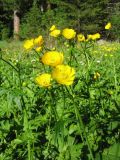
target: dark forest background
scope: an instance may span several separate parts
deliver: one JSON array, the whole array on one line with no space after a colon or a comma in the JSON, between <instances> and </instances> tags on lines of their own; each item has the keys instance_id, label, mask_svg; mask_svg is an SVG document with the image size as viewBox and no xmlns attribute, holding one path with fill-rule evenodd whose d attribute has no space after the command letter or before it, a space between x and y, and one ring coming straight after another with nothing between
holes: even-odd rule
<instances>
[{"instance_id":1,"label":"dark forest background","mask_svg":"<svg viewBox=\"0 0 120 160\"><path fill-rule=\"evenodd\" d=\"M96 32L100 32L105 38L104 28L105 24L110 21L112 24L112 29L110 37L111 39L115 40L120 38L120 4L119 0L63 0L0 0L0 39L2 40L11 38L20 39L25 39L30 37L34 37L41 33L41 31L43 35L47 29L48 30L49 27L54 24L60 28L61 30L65 27L70 27L76 29L77 32L81 32L85 34L91 34Z\"/></svg>"}]
</instances>

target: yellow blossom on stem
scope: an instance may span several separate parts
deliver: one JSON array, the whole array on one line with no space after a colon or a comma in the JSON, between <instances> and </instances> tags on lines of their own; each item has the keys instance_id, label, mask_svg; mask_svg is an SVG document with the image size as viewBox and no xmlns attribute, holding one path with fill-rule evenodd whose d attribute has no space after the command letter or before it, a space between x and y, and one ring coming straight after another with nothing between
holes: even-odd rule
<instances>
[{"instance_id":1,"label":"yellow blossom on stem","mask_svg":"<svg viewBox=\"0 0 120 160\"><path fill-rule=\"evenodd\" d=\"M100 77L100 73L96 72L94 73L94 77L93 77L95 80L99 78Z\"/></svg>"},{"instance_id":2,"label":"yellow blossom on stem","mask_svg":"<svg viewBox=\"0 0 120 160\"><path fill-rule=\"evenodd\" d=\"M42 50L42 47L37 47L35 50L38 52Z\"/></svg>"},{"instance_id":3,"label":"yellow blossom on stem","mask_svg":"<svg viewBox=\"0 0 120 160\"><path fill-rule=\"evenodd\" d=\"M58 37L60 35L61 31L57 29L54 30L50 32L50 36L54 37Z\"/></svg>"},{"instance_id":4,"label":"yellow blossom on stem","mask_svg":"<svg viewBox=\"0 0 120 160\"><path fill-rule=\"evenodd\" d=\"M34 45L41 46L42 45L44 41L42 36L41 35L39 36L38 37L34 39Z\"/></svg>"},{"instance_id":5,"label":"yellow blossom on stem","mask_svg":"<svg viewBox=\"0 0 120 160\"><path fill-rule=\"evenodd\" d=\"M67 85L72 85L75 77L75 69L67 65L57 65L54 69L52 73L52 78L56 80L59 84L65 85L69 86Z\"/></svg>"},{"instance_id":6,"label":"yellow blossom on stem","mask_svg":"<svg viewBox=\"0 0 120 160\"><path fill-rule=\"evenodd\" d=\"M105 29L108 30L112 28L112 26L110 22L109 22L105 25Z\"/></svg>"},{"instance_id":7,"label":"yellow blossom on stem","mask_svg":"<svg viewBox=\"0 0 120 160\"><path fill-rule=\"evenodd\" d=\"M44 87L48 87L52 85L50 84L51 80L51 74L43 73L45 74L42 74L35 78L36 83L40 86Z\"/></svg>"},{"instance_id":8,"label":"yellow blossom on stem","mask_svg":"<svg viewBox=\"0 0 120 160\"><path fill-rule=\"evenodd\" d=\"M85 36L82 34L78 34L77 37L78 41L80 42L85 41Z\"/></svg>"},{"instance_id":9,"label":"yellow blossom on stem","mask_svg":"<svg viewBox=\"0 0 120 160\"><path fill-rule=\"evenodd\" d=\"M90 35L92 34L88 35L87 36L87 40L96 40L100 38L102 36L98 33L94 34Z\"/></svg>"},{"instance_id":10,"label":"yellow blossom on stem","mask_svg":"<svg viewBox=\"0 0 120 160\"><path fill-rule=\"evenodd\" d=\"M65 28L62 33L63 36L67 39L73 39L76 35L76 33L73 29Z\"/></svg>"},{"instance_id":11,"label":"yellow blossom on stem","mask_svg":"<svg viewBox=\"0 0 120 160\"><path fill-rule=\"evenodd\" d=\"M52 31L56 29L56 26L54 25L52 25L50 29L50 31Z\"/></svg>"},{"instance_id":12,"label":"yellow blossom on stem","mask_svg":"<svg viewBox=\"0 0 120 160\"><path fill-rule=\"evenodd\" d=\"M62 53L55 51L49 51L47 52L43 55L41 61L42 59L43 64L53 66L53 67L63 63L63 59L64 59L63 53Z\"/></svg>"},{"instance_id":13,"label":"yellow blossom on stem","mask_svg":"<svg viewBox=\"0 0 120 160\"><path fill-rule=\"evenodd\" d=\"M27 50L32 49L34 45L34 39L29 39L31 40L26 40L23 45L23 47Z\"/></svg>"}]
</instances>

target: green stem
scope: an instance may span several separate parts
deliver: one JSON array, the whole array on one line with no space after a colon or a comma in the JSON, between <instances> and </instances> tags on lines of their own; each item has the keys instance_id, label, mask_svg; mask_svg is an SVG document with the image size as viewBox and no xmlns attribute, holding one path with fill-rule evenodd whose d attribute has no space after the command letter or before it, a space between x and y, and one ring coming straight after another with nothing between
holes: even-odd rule
<instances>
[{"instance_id":1,"label":"green stem","mask_svg":"<svg viewBox=\"0 0 120 160\"><path fill-rule=\"evenodd\" d=\"M28 121L27 114L25 106L25 104L24 100L23 95L21 95L21 99L22 109L25 109L23 111L24 117L24 121L26 118L26 123L24 123L24 128L26 128L25 131L26 133L28 131L29 127ZM20 66L19 64L17 70L12 64L1 57L2 62L3 61L10 66L18 73L19 83L20 90L22 90L22 84L21 75ZM31 160L31 155L30 146L30 142L28 139L27 149L28 147L28 160Z\"/></svg>"},{"instance_id":2,"label":"green stem","mask_svg":"<svg viewBox=\"0 0 120 160\"><path fill-rule=\"evenodd\" d=\"M52 90L48 91L49 95L51 98L51 102L50 107L51 105L51 111L53 111L53 115L55 115L55 119L57 123L57 121L58 115L56 109L55 104L54 106L55 99L55 95L54 95ZM53 98L54 96L54 100Z\"/></svg>"},{"instance_id":3,"label":"green stem","mask_svg":"<svg viewBox=\"0 0 120 160\"><path fill-rule=\"evenodd\" d=\"M1 57L2 62L3 61L10 66L18 73L18 71L12 64Z\"/></svg>"},{"instance_id":4,"label":"green stem","mask_svg":"<svg viewBox=\"0 0 120 160\"><path fill-rule=\"evenodd\" d=\"M30 141L28 139L27 149L28 147L28 160L31 160L31 150Z\"/></svg>"},{"instance_id":5,"label":"green stem","mask_svg":"<svg viewBox=\"0 0 120 160\"><path fill-rule=\"evenodd\" d=\"M36 50L34 48L33 50L36 54L39 59L40 57L40 56Z\"/></svg>"},{"instance_id":6,"label":"green stem","mask_svg":"<svg viewBox=\"0 0 120 160\"><path fill-rule=\"evenodd\" d=\"M117 79L116 72L116 68L114 58L113 61L113 65L114 77L114 83L116 91L117 91L117 87L118 89L117 84Z\"/></svg>"},{"instance_id":7,"label":"green stem","mask_svg":"<svg viewBox=\"0 0 120 160\"><path fill-rule=\"evenodd\" d=\"M76 104L74 100L75 97L72 90L71 89L72 95L69 91L69 93L72 98L74 106L76 118L77 119L80 130L80 134L83 142L84 142L84 138L82 136L81 129L83 132L83 134L85 138L86 142L87 145L90 153L91 159L94 160L94 158L91 147L90 146L89 139L88 141L87 135L85 129L85 127L83 123L82 118L80 114Z\"/></svg>"}]
</instances>

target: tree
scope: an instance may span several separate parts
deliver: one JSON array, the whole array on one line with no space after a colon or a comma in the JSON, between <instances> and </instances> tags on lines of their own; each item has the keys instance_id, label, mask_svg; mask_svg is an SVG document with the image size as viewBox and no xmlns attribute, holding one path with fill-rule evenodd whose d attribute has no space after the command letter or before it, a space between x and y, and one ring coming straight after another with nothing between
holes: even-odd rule
<instances>
[{"instance_id":1,"label":"tree","mask_svg":"<svg viewBox=\"0 0 120 160\"><path fill-rule=\"evenodd\" d=\"M21 15L30 7L31 7L31 2L32 4L33 0L1 0L1 5L3 9L5 12L5 13L7 12L9 13L5 15L5 14L1 15L4 17L5 16L6 20L8 18L11 22L13 19L13 31L14 39L19 39L19 35L20 19Z\"/></svg>"}]
</instances>

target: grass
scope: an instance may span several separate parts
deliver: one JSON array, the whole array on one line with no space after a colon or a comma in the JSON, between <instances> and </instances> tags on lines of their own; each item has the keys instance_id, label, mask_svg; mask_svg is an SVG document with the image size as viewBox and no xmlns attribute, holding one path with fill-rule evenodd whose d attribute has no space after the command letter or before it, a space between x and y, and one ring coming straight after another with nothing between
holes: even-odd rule
<instances>
[{"instance_id":1,"label":"grass","mask_svg":"<svg viewBox=\"0 0 120 160\"><path fill-rule=\"evenodd\" d=\"M120 57L120 44L115 42L104 42L104 44L88 43L88 48L84 51L84 43L73 46L67 42L66 42L55 47L60 51L64 52L64 63L70 65L76 69L76 76L73 85L66 87L58 84L54 81L52 81L52 86L47 89L38 86L35 82L36 76L45 72L51 73L53 69L40 63L40 59L34 51L25 52L23 48L23 42L13 42L0 41L0 47L2 50L2 60L0 63L0 71L1 75L0 77L1 85L0 96L1 105L0 112L1 126L0 137L1 141L0 148L0 159L3 160L22 159L37 160L42 159L49 160L71 160L84 159L107 160L112 154L112 160L116 160L120 158L119 151L119 145L120 109L120 65L119 61ZM43 53L39 53L41 57L47 49L43 49Z\"/></svg>"}]
</instances>

